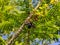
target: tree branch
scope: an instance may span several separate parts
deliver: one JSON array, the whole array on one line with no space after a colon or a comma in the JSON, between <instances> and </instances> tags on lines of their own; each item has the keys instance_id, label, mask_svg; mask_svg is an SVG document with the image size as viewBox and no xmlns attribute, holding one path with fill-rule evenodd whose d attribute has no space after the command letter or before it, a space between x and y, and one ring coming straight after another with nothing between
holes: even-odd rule
<instances>
[{"instance_id":1,"label":"tree branch","mask_svg":"<svg viewBox=\"0 0 60 45\"><path fill-rule=\"evenodd\" d=\"M12 38L8 41L7 45L11 45L15 38L16 39L19 35L20 33L23 29L27 21L32 17L33 13L34 12L31 12L24 22L16 33L12 35ZM34 10L37 10L38 6L39 8L40 3L40 1L35 8Z\"/></svg>"}]
</instances>

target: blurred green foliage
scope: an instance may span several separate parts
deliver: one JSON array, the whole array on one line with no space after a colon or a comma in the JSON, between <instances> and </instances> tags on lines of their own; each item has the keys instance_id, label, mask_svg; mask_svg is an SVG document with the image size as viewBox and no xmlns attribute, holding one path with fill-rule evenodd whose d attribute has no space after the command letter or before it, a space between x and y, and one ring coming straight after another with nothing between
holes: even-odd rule
<instances>
[{"instance_id":1,"label":"blurred green foliage","mask_svg":"<svg viewBox=\"0 0 60 45\"><path fill-rule=\"evenodd\" d=\"M39 38L40 40L43 39L52 39L53 41L53 38L57 37L55 38L60 38L60 34L59 36L58 33L56 33L59 29L60 31L60 2L49 0L50 1L46 0L43 0L41 3L40 7L36 10L33 12L35 12L32 17L31 20L32 24L34 24L35 28L31 27L33 28L28 29L26 24L23 30L20 34L19 37L18 37L14 40L15 44L14 42L15 45L21 44L19 45L24 45L22 44L23 42L26 43L27 41L28 35L27 37L28 33L29 30L29 40L32 41L36 38ZM29 3L29 0L24 0L26 1L22 0L0 0L0 34L8 34L8 39L11 38L9 35L12 31L14 34L16 30L17 31L22 24L23 22L24 24L24 20L30 15L28 13L31 11L33 11L33 6L31 9L30 7L34 5L32 4L29 5L30 2L31 4L31 0L30 1ZM0 45L6 45L4 43L5 41L1 38L3 37L0 38L1 42ZM53 2L55 3L52 3ZM36 19L38 20L35 20Z\"/></svg>"}]
</instances>

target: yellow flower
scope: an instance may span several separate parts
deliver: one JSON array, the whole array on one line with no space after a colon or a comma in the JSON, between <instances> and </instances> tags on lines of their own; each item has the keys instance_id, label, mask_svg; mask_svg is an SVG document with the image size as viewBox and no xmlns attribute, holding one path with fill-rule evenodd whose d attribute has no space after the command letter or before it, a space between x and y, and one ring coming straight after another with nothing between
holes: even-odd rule
<instances>
[{"instance_id":1,"label":"yellow flower","mask_svg":"<svg viewBox=\"0 0 60 45\"><path fill-rule=\"evenodd\" d=\"M44 9L41 7L39 7L39 9Z\"/></svg>"},{"instance_id":2,"label":"yellow flower","mask_svg":"<svg viewBox=\"0 0 60 45\"><path fill-rule=\"evenodd\" d=\"M40 15L40 12L36 12L36 15Z\"/></svg>"},{"instance_id":3,"label":"yellow flower","mask_svg":"<svg viewBox=\"0 0 60 45\"><path fill-rule=\"evenodd\" d=\"M48 8L48 4L44 4L46 8L47 6Z\"/></svg>"},{"instance_id":4,"label":"yellow flower","mask_svg":"<svg viewBox=\"0 0 60 45\"><path fill-rule=\"evenodd\" d=\"M53 4L54 4L55 0L51 0L50 3Z\"/></svg>"},{"instance_id":5,"label":"yellow flower","mask_svg":"<svg viewBox=\"0 0 60 45\"><path fill-rule=\"evenodd\" d=\"M5 12L6 10L10 10L14 7L12 6L5 6Z\"/></svg>"}]
</instances>

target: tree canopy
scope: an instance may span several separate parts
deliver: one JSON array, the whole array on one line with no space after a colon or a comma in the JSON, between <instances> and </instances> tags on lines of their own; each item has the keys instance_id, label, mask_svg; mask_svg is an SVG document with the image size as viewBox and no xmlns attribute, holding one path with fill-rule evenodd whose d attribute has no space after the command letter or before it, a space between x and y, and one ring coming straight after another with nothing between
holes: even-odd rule
<instances>
[{"instance_id":1,"label":"tree canopy","mask_svg":"<svg viewBox=\"0 0 60 45\"><path fill-rule=\"evenodd\" d=\"M0 0L0 45L30 45L30 42L33 42L34 39L39 38L41 40L45 40L43 39L50 40L55 40L56 38L56 41L59 37L60 39L60 35L57 33L60 32L60 1L58 0ZM8 39L3 39L2 35L3 36L6 35L8 36L6 36L7 38Z\"/></svg>"}]
</instances>

